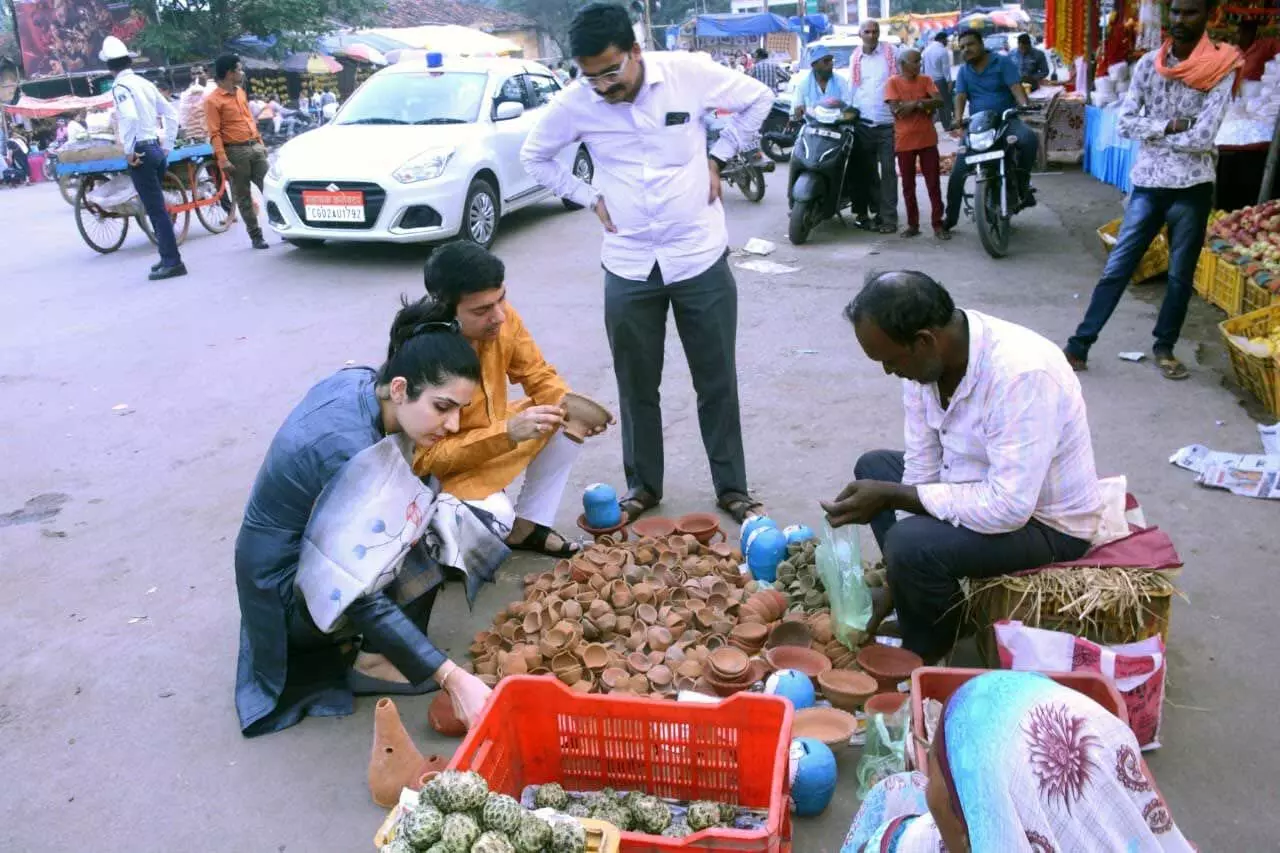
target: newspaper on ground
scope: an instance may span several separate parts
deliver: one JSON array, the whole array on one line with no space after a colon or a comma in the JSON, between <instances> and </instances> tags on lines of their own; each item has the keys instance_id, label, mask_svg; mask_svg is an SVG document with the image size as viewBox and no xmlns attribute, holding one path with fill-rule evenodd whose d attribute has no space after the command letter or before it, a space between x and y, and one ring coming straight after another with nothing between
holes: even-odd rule
<instances>
[{"instance_id":1,"label":"newspaper on ground","mask_svg":"<svg viewBox=\"0 0 1280 853\"><path fill-rule=\"evenodd\" d=\"M1276 449L1273 445L1280 438L1275 427L1264 427L1260 425L1259 429L1265 454L1245 454L1214 451L1203 445L1189 445L1178 450L1170 458L1171 463L1197 474L1197 482L1207 487L1224 489L1238 495L1259 498L1280 500L1280 453L1272 452Z\"/></svg>"}]
</instances>

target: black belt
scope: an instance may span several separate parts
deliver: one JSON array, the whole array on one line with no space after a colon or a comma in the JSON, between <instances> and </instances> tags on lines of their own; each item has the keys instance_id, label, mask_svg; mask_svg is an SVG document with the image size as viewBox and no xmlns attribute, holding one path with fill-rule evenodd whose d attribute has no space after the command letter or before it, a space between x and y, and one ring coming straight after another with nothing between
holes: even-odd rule
<instances>
[{"instance_id":1,"label":"black belt","mask_svg":"<svg viewBox=\"0 0 1280 853\"><path fill-rule=\"evenodd\" d=\"M261 140L255 139L243 142L230 142L224 143L224 147L239 147L258 144Z\"/></svg>"}]
</instances>

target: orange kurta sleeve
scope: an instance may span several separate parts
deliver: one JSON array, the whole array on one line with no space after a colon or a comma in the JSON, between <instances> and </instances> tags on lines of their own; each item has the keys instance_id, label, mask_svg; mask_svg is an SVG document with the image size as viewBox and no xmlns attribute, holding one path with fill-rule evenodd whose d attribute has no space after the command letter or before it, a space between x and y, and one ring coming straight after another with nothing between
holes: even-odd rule
<instances>
[{"instance_id":1,"label":"orange kurta sleeve","mask_svg":"<svg viewBox=\"0 0 1280 853\"><path fill-rule=\"evenodd\" d=\"M536 405L558 405L570 388L552 365L548 363L517 312L509 307L507 322L512 325L511 355L507 369L507 376L512 383L520 385Z\"/></svg>"}]
</instances>

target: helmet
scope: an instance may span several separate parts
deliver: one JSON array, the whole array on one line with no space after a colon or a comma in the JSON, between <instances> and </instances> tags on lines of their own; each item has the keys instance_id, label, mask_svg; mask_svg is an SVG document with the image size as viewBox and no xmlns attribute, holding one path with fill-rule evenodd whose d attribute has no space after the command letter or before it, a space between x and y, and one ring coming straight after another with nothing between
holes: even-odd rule
<instances>
[{"instance_id":1,"label":"helmet","mask_svg":"<svg viewBox=\"0 0 1280 853\"><path fill-rule=\"evenodd\" d=\"M102 48L99 54L99 59L105 62L110 60L128 57L136 57L137 54L129 50L122 40L114 36L108 36L104 39Z\"/></svg>"}]
</instances>

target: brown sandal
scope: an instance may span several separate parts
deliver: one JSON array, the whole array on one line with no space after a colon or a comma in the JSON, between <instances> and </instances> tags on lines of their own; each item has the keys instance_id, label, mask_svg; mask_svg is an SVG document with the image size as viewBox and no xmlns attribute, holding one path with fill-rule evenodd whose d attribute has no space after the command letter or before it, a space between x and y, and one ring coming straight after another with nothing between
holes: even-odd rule
<instances>
[{"instance_id":1,"label":"brown sandal","mask_svg":"<svg viewBox=\"0 0 1280 853\"><path fill-rule=\"evenodd\" d=\"M742 524L749 516L764 515L765 508L763 504L745 493L734 491L726 491L719 496L717 503L719 507L730 515L738 524Z\"/></svg>"},{"instance_id":2,"label":"brown sandal","mask_svg":"<svg viewBox=\"0 0 1280 853\"><path fill-rule=\"evenodd\" d=\"M1170 353L1157 353L1155 357L1156 365L1166 379L1178 381L1189 378L1189 372L1185 365Z\"/></svg>"},{"instance_id":3,"label":"brown sandal","mask_svg":"<svg viewBox=\"0 0 1280 853\"><path fill-rule=\"evenodd\" d=\"M628 523L633 522L646 512L658 506L660 500L645 488L640 488L631 491L619 501L620 508L627 516Z\"/></svg>"}]
</instances>

